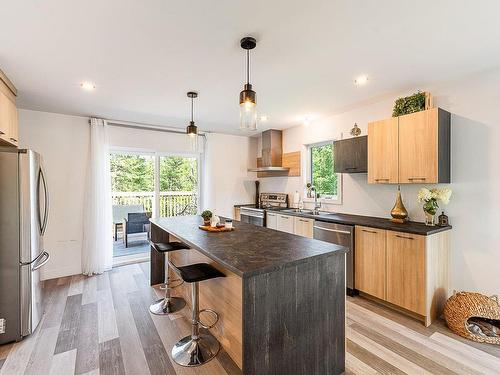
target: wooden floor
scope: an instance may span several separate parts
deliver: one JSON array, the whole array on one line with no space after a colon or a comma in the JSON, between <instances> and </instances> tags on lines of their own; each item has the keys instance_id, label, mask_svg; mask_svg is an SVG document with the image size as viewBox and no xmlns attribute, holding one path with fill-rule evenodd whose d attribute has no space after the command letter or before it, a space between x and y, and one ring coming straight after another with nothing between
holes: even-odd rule
<instances>
[{"instance_id":1,"label":"wooden floor","mask_svg":"<svg viewBox=\"0 0 500 375\"><path fill-rule=\"evenodd\" d=\"M110 272L94 277L75 276L46 281L45 285L46 301L46 313L37 331L31 336L19 343L0 346L0 374L155 374L236 374L241 373L225 352L220 353L216 360L196 369L183 368L174 364L170 357L170 349L178 339L189 333L189 322L180 315L170 317L150 315L148 305L161 291L148 287L148 262L116 268ZM358 297L347 299L347 353L346 360L347 374L500 374L500 347L478 344L455 337L441 321L428 328L411 319Z\"/></svg>"}]
</instances>

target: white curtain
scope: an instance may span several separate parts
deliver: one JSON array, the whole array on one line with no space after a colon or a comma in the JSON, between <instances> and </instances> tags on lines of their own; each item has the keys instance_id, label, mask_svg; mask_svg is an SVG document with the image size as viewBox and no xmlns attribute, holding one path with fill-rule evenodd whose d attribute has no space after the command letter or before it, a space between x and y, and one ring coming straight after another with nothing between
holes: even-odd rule
<instances>
[{"instance_id":1,"label":"white curtain","mask_svg":"<svg viewBox=\"0 0 500 375\"><path fill-rule=\"evenodd\" d=\"M86 275L99 274L112 268L112 237L111 233L112 221L111 184L109 162L108 127L106 120L91 118L90 123L90 143L85 194L83 229L82 273Z\"/></svg>"}]
</instances>

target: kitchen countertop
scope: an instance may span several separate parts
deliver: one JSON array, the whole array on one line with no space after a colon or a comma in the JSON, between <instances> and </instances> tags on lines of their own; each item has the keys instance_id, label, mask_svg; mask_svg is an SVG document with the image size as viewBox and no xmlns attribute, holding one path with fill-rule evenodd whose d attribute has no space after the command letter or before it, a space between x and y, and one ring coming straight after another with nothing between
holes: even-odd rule
<instances>
[{"instance_id":1,"label":"kitchen countertop","mask_svg":"<svg viewBox=\"0 0 500 375\"><path fill-rule=\"evenodd\" d=\"M336 223L350 225L356 225L401 232L409 233L419 235L429 235L452 229L451 226L442 227L436 226L428 226L423 223L410 221L403 224L394 223L385 218L349 214L335 213L326 213L323 215L314 215L306 213L296 212L285 212L282 210L272 210L281 213L284 215L289 215L315 219L319 221Z\"/></svg>"},{"instance_id":2,"label":"kitchen countertop","mask_svg":"<svg viewBox=\"0 0 500 375\"><path fill-rule=\"evenodd\" d=\"M346 247L274 230L237 221L233 221L235 230L231 232L208 232L197 228L203 222L200 216L181 216L176 217L151 219L152 223L227 268L241 277L245 277L273 271L289 265L300 263L314 257L326 257L335 252L347 252Z\"/></svg>"},{"instance_id":3,"label":"kitchen countertop","mask_svg":"<svg viewBox=\"0 0 500 375\"><path fill-rule=\"evenodd\" d=\"M256 204L254 203L250 203L246 204L238 204L234 205L235 208L248 207L256 207Z\"/></svg>"}]
</instances>

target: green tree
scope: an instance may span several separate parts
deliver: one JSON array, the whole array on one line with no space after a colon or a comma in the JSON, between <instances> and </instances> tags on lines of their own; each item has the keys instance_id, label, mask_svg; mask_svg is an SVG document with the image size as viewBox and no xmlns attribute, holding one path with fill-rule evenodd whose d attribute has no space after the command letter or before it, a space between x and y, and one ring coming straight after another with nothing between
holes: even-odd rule
<instances>
[{"instance_id":1,"label":"green tree","mask_svg":"<svg viewBox=\"0 0 500 375\"><path fill-rule=\"evenodd\" d=\"M149 156L118 154L111 154L110 157L111 181L112 187L112 191L117 192L129 192L154 191L154 165L153 158Z\"/></svg>"},{"instance_id":2,"label":"green tree","mask_svg":"<svg viewBox=\"0 0 500 375\"><path fill-rule=\"evenodd\" d=\"M179 157L162 157L160 160L160 191L197 191L198 178L197 158Z\"/></svg>"},{"instance_id":3,"label":"green tree","mask_svg":"<svg viewBox=\"0 0 500 375\"><path fill-rule=\"evenodd\" d=\"M333 146L332 143L320 146L315 146L311 148L312 176L312 184L316 187L316 191L321 195L337 195L337 174L334 173Z\"/></svg>"}]
</instances>

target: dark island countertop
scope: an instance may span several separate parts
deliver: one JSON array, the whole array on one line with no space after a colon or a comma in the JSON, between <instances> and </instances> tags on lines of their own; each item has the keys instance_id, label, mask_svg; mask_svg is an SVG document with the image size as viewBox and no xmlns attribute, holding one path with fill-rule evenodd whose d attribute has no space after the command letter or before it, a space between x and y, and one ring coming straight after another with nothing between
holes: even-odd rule
<instances>
[{"instance_id":1,"label":"dark island countertop","mask_svg":"<svg viewBox=\"0 0 500 375\"><path fill-rule=\"evenodd\" d=\"M246 277L268 272L289 265L299 263L309 258L327 256L335 252L347 252L345 247L325 242L236 221L233 221L234 231L230 232L208 232L197 228L203 222L200 216L180 216L176 217L151 219L152 224L157 226L225 267L241 277Z\"/></svg>"},{"instance_id":2,"label":"dark island countertop","mask_svg":"<svg viewBox=\"0 0 500 375\"><path fill-rule=\"evenodd\" d=\"M340 213L324 212L320 215L314 215L302 212L292 212L287 209L267 209L267 211L278 212L284 215L288 215L314 219L318 221L329 222L356 226L356 225L401 232L427 236L452 229L452 226L446 226L442 227L438 226L428 226L420 222L409 221L403 224L393 223L389 219L385 218L360 215L346 214ZM236 205L233 207L243 207L248 205Z\"/></svg>"}]
</instances>

